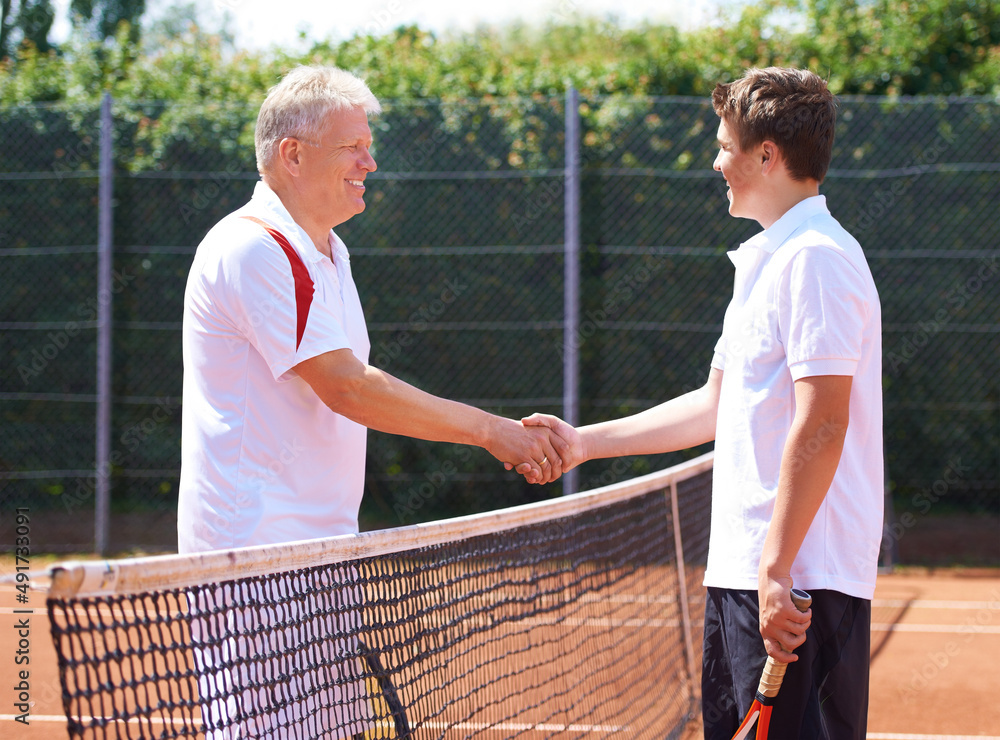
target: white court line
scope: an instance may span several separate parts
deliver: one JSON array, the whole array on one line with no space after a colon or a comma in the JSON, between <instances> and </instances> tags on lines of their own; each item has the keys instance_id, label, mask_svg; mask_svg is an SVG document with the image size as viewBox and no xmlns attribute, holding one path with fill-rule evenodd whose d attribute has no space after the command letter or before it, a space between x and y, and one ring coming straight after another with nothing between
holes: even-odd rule
<instances>
[{"instance_id":1,"label":"white court line","mask_svg":"<svg viewBox=\"0 0 1000 740\"><path fill-rule=\"evenodd\" d=\"M921 609L988 610L1000 611L1000 601L970 601L948 600L917 600L895 599L875 599L871 602L873 607L907 607Z\"/></svg>"},{"instance_id":2,"label":"white court line","mask_svg":"<svg viewBox=\"0 0 1000 740\"><path fill-rule=\"evenodd\" d=\"M915 624L904 623L894 624L872 623L871 632L894 632L927 633L962 634L966 635L985 634L1000 634L1000 625L983 625L975 622L963 625Z\"/></svg>"},{"instance_id":3,"label":"white court line","mask_svg":"<svg viewBox=\"0 0 1000 740\"><path fill-rule=\"evenodd\" d=\"M449 729L507 731L581 732L611 734L629 731L627 726L570 724L548 724L514 723L506 722L494 724L465 722L449 723L437 721L424 723L419 726L435 729ZM871 732L866 735L867 740L1000 740L1000 736L966 735L940 735L900 733ZM65 723L67 717L60 715L28 715L29 722ZM151 718L144 721L150 724L184 724L190 720L178 719ZM17 715L7 714L0 714L0 722L13 721ZM81 717L80 721L89 722L93 717ZM137 723L139 719L132 719L128 724Z\"/></svg>"},{"instance_id":4,"label":"white court line","mask_svg":"<svg viewBox=\"0 0 1000 740\"><path fill-rule=\"evenodd\" d=\"M150 724L168 724L177 725L186 723L191 724L190 720L186 720L182 718L169 719L165 718L152 718L146 719L134 718L127 721L128 724L137 724L141 721ZM48 723L66 723L67 719L65 715L36 715L29 712L27 719L29 723L37 722ZM14 721L16 717L22 715L4 714L0 714L0 722L7 721ZM86 716L78 719L82 722L89 722L93 720L93 717ZM121 720L113 720L117 723L121 723Z\"/></svg>"},{"instance_id":5,"label":"white court line","mask_svg":"<svg viewBox=\"0 0 1000 740\"><path fill-rule=\"evenodd\" d=\"M432 722L420 723L415 727L425 727L435 729L452 729L505 732L514 731L576 732L610 734L625 732L629 730L629 726L577 724L531 723L500 722L495 724L485 723L463 722L452 723L436 721ZM127 720L126 724L167 724L176 725L191 724L191 719L178 718L170 719L158 717L154 718L134 718ZM66 717L62 715L38 715L28 714L28 722L66 723ZM13 721L20 715L0 714L0 722ZM90 723L95 718L88 716L78 718L81 723ZM113 720L117 725L123 720Z\"/></svg>"},{"instance_id":6,"label":"white court line","mask_svg":"<svg viewBox=\"0 0 1000 740\"><path fill-rule=\"evenodd\" d=\"M416 724L414 729L425 727L435 729L455 729L479 731L495 731L499 732L518 731L573 732L611 734L629 731L629 726L602 725L540 723L535 724L527 723L500 722L495 724L467 722L450 723L437 721Z\"/></svg>"}]
</instances>

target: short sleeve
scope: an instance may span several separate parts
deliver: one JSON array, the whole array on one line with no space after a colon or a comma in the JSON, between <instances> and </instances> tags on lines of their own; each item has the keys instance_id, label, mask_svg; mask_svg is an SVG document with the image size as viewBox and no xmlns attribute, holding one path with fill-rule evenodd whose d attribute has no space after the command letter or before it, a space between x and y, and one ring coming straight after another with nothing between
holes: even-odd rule
<instances>
[{"instance_id":1,"label":"short sleeve","mask_svg":"<svg viewBox=\"0 0 1000 740\"><path fill-rule=\"evenodd\" d=\"M789 369L793 379L824 375L854 375L861 356L865 329L871 309L867 297L866 280L845 256L828 247L816 246L799 250L790 261L780 285L778 322Z\"/></svg>"},{"instance_id":2,"label":"short sleeve","mask_svg":"<svg viewBox=\"0 0 1000 740\"><path fill-rule=\"evenodd\" d=\"M715 346L713 356L711 362L711 367L720 370L724 371L725 367L725 336L723 333L720 337Z\"/></svg>"},{"instance_id":3,"label":"short sleeve","mask_svg":"<svg viewBox=\"0 0 1000 740\"><path fill-rule=\"evenodd\" d=\"M234 226L242 235L244 228L249 230L245 238L238 238L221 256L223 280L218 294L223 303L220 307L230 319L236 331L246 339L262 357L276 380L281 380L292 367L304 360L322 353L351 346L339 317L319 300L303 302L301 286L298 292L289 255L257 225L247 222L246 226ZM303 264L300 270L299 280L309 271ZM298 327L302 321L305 326L300 339Z\"/></svg>"}]
</instances>

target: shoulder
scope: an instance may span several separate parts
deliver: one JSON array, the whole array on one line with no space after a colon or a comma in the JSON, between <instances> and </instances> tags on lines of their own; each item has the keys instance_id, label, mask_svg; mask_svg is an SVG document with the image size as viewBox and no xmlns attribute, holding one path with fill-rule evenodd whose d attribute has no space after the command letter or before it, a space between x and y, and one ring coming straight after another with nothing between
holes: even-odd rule
<instances>
[{"instance_id":1,"label":"shoulder","mask_svg":"<svg viewBox=\"0 0 1000 740\"><path fill-rule=\"evenodd\" d=\"M249 301L253 303L283 292L292 279L288 257L271 236L258 224L240 216L240 210L224 218L209 231L199 245L189 274L186 291L191 300L200 300L207 305L241 305Z\"/></svg>"},{"instance_id":2,"label":"shoulder","mask_svg":"<svg viewBox=\"0 0 1000 740\"><path fill-rule=\"evenodd\" d=\"M828 212L816 214L805 220L790 236L788 241L799 246L824 246L846 254L861 249L859 242Z\"/></svg>"},{"instance_id":3,"label":"shoulder","mask_svg":"<svg viewBox=\"0 0 1000 740\"><path fill-rule=\"evenodd\" d=\"M238 261L269 251L273 251L278 247L261 225L243 217L240 210L227 216L217 223L206 235L197 249L197 253L205 258L212 258L223 261Z\"/></svg>"},{"instance_id":4,"label":"shoulder","mask_svg":"<svg viewBox=\"0 0 1000 740\"><path fill-rule=\"evenodd\" d=\"M807 220L789 238L779 251L783 258L782 263L786 269L806 267L811 270L818 270L824 273L851 275L866 282L871 282L871 274L864 252L856 238L843 228L838 221L828 214L821 214Z\"/></svg>"},{"instance_id":5,"label":"shoulder","mask_svg":"<svg viewBox=\"0 0 1000 740\"><path fill-rule=\"evenodd\" d=\"M227 284L240 291L246 289L245 283L253 281L271 283L275 280L277 274L289 273L289 260L283 249L260 224L243 217L241 209L218 222L206 235L197 248L192 267L192 277L199 276L202 281L212 284Z\"/></svg>"}]
</instances>

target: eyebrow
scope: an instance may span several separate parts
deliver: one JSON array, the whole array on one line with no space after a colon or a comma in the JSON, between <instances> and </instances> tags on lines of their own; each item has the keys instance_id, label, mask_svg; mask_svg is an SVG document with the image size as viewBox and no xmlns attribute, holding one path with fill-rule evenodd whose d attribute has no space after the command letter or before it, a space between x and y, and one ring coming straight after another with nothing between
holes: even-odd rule
<instances>
[{"instance_id":1,"label":"eyebrow","mask_svg":"<svg viewBox=\"0 0 1000 740\"><path fill-rule=\"evenodd\" d=\"M359 133L357 135L353 135L350 133L347 133L339 135L333 137L330 144L332 146L341 146L347 144L353 144L367 139L370 141L370 137L366 137Z\"/></svg>"}]
</instances>

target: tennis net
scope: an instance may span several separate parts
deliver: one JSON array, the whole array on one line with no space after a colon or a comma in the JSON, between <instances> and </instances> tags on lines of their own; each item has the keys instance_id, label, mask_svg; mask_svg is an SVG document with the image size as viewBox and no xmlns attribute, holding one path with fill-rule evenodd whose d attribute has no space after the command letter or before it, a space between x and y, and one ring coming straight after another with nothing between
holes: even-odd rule
<instances>
[{"instance_id":1,"label":"tennis net","mask_svg":"<svg viewBox=\"0 0 1000 740\"><path fill-rule=\"evenodd\" d=\"M698 705L697 669L704 598L700 583L706 556L712 464L711 453L674 468L588 492L485 514L323 540L191 555L63 563L53 568L48 605L70 738L512 738L573 737L678 738L695 718Z\"/></svg>"}]
</instances>

